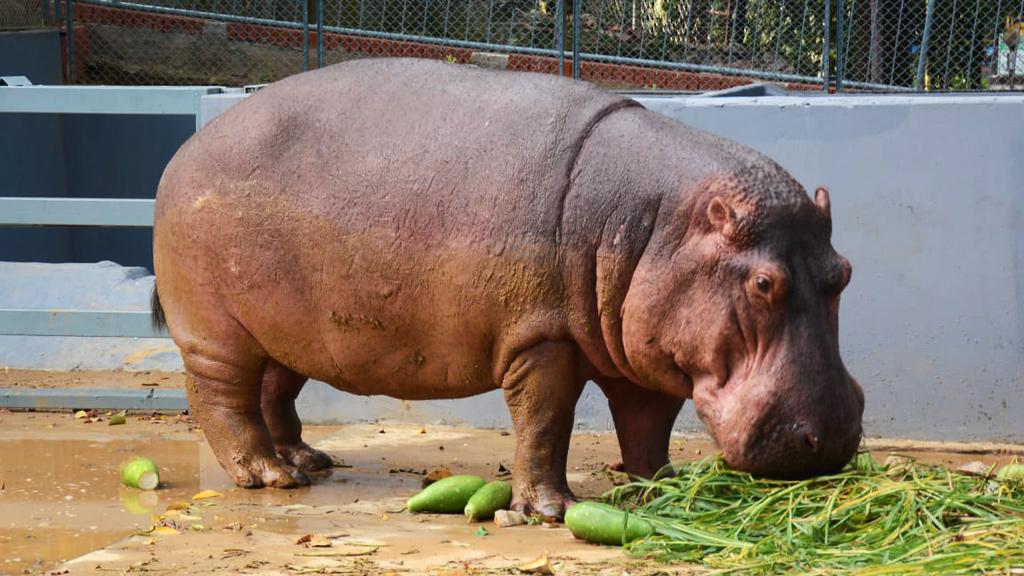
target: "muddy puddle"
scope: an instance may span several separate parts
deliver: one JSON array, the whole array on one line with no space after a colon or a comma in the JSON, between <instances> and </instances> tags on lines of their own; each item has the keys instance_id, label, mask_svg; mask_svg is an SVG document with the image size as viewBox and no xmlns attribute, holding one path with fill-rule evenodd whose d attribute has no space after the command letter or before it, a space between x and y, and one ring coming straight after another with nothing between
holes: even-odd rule
<instances>
[{"instance_id":1,"label":"muddy puddle","mask_svg":"<svg viewBox=\"0 0 1024 576\"><path fill-rule=\"evenodd\" d=\"M404 500L420 488L424 471L443 465L453 473L472 473L495 479L512 468L513 438L505 431L391 424L309 427L305 434L309 442L331 454L342 465L318 476L313 486L292 491L234 489L190 421L130 415L126 425L109 427L103 420L87 424L69 414L0 413L0 574L23 574L120 572L210 574L236 573L421 574L506 574L520 563L547 555L563 574L686 574L702 572L697 566L663 567L631 559L615 549L591 546L576 540L562 526L498 528L488 523L486 536L457 516L411 515L402 511ZM569 482L580 497L596 497L624 478L606 468L619 460L614 434L576 434L570 455ZM969 446L966 453L949 452L949 445L873 441L876 457L883 460L890 451L953 467L973 459L997 465L1010 460L1020 447ZM120 486L119 465L133 455L147 455L161 468L161 489L148 493ZM704 457L715 452L707 440L673 440L671 457L676 461ZM332 546L321 549L295 543L307 534L330 538ZM192 496L203 490L216 490L221 496L193 502ZM155 524L173 527L163 533L144 533Z\"/></svg>"}]
</instances>

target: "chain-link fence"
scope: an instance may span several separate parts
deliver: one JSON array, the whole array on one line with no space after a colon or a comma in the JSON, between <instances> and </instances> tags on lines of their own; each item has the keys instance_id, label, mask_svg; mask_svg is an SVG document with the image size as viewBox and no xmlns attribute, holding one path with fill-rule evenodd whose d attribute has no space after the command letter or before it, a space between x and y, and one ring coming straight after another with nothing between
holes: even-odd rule
<instances>
[{"instance_id":1,"label":"chain-link fence","mask_svg":"<svg viewBox=\"0 0 1024 576\"><path fill-rule=\"evenodd\" d=\"M1019 88L1024 71L1021 18L1024 0L130 0L0 0L0 24L28 12L43 23L49 18L72 22L65 46L71 80L78 83L242 85L269 82L309 68L366 56L414 56L518 70L571 74L608 87L701 90L723 88L759 80L782 83L791 89L959 91Z\"/></svg>"},{"instance_id":2,"label":"chain-link fence","mask_svg":"<svg viewBox=\"0 0 1024 576\"><path fill-rule=\"evenodd\" d=\"M55 26L56 22L52 3L47 0L0 0L0 31L13 31L37 29Z\"/></svg>"},{"instance_id":3,"label":"chain-link fence","mask_svg":"<svg viewBox=\"0 0 1024 576\"><path fill-rule=\"evenodd\" d=\"M1024 73L1024 50L1020 50L1021 15L1024 10L1024 0L847 0L845 15L847 35L843 38L840 77L854 81L912 87L918 90L962 91L1020 87L1019 77Z\"/></svg>"}]
</instances>

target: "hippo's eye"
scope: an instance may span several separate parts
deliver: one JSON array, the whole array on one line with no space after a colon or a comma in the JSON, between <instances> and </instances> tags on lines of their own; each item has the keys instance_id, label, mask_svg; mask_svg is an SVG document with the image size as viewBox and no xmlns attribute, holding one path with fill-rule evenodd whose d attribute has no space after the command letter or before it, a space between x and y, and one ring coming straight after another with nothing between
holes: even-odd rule
<instances>
[{"instance_id":1,"label":"hippo's eye","mask_svg":"<svg viewBox=\"0 0 1024 576\"><path fill-rule=\"evenodd\" d=\"M758 275L755 280L755 285L760 292L766 295L770 295L772 288L772 281L766 276L762 275Z\"/></svg>"}]
</instances>

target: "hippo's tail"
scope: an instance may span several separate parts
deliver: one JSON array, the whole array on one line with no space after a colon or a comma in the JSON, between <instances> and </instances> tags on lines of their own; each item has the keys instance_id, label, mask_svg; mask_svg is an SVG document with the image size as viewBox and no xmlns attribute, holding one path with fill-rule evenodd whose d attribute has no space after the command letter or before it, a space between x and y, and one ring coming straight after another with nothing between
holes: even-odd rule
<instances>
[{"instance_id":1,"label":"hippo's tail","mask_svg":"<svg viewBox=\"0 0 1024 576\"><path fill-rule=\"evenodd\" d=\"M166 320L164 311L160 302L159 295L155 283L154 286L151 298L151 319L153 328L157 330L162 330L166 328Z\"/></svg>"}]
</instances>

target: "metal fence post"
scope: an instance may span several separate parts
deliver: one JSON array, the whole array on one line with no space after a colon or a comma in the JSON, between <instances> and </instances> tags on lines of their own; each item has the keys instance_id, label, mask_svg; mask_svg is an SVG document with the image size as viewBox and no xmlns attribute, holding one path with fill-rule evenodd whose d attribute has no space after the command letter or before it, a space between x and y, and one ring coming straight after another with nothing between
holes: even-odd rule
<instances>
[{"instance_id":1,"label":"metal fence post","mask_svg":"<svg viewBox=\"0 0 1024 576\"><path fill-rule=\"evenodd\" d=\"M922 91L924 87L924 79L928 46L930 36L935 5L935 0L928 0L925 20L921 43L919 51L919 56L917 70L914 85L915 90Z\"/></svg>"},{"instance_id":2,"label":"metal fence post","mask_svg":"<svg viewBox=\"0 0 1024 576\"><path fill-rule=\"evenodd\" d=\"M309 19L308 0L300 0L303 5L303 70L308 72L310 63L309 56Z\"/></svg>"},{"instance_id":3,"label":"metal fence post","mask_svg":"<svg viewBox=\"0 0 1024 576\"><path fill-rule=\"evenodd\" d=\"M831 20L831 0L825 0L824 5L823 28L822 68L823 86L825 94L829 93L830 83L830 38L831 32L830 28Z\"/></svg>"},{"instance_id":4,"label":"metal fence post","mask_svg":"<svg viewBox=\"0 0 1024 576\"><path fill-rule=\"evenodd\" d=\"M73 0L66 0L66 24L67 76L68 83L73 83L73 65L74 39L73 24Z\"/></svg>"},{"instance_id":5,"label":"metal fence post","mask_svg":"<svg viewBox=\"0 0 1024 576\"><path fill-rule=\"evenodd\" d=\"M835 89L837 93L841 91L845 62L843 47L845 20L845 0L836 0L837 4L836 23L836 66Z\"/></svg>"},{"instance_id":6,"label":"metal fence post","mask_svg":"<svg viewBox=\"0 0 1024 576\"><path fill-rule=\"evenodd\" d=\"M580 48L581 31L580 28L580 16L582 0L574 0L573 9L573 45L572 60L573 78L580 79L581 75Z\"/></svg>"},{"instance_id":7,"label":"metal fence post","mask_svg":"<svg viewBox=\"0 0 1024 576\"><path fill-rule=\"evenodd\" d=\"M564 45L564 25L565 21L564 6L565 0L556 0L556 25L555 29L557 50L558 54L558 75L563 77L564 73L565 46Z\"/></svg>"},{"instance_id":8,"label":"metal fence post","mask_svg":"<svg viewBox=\"0 0 1024 576\"><path fill-rule=\"evenodd\" d=\"M317 29L316 37L317 45L317 67L319 68L324 65L324 41L323 37L324 25L324 6L323 8L324 0L316 0L316 7Z\"/></svg>"}]
</instances>

